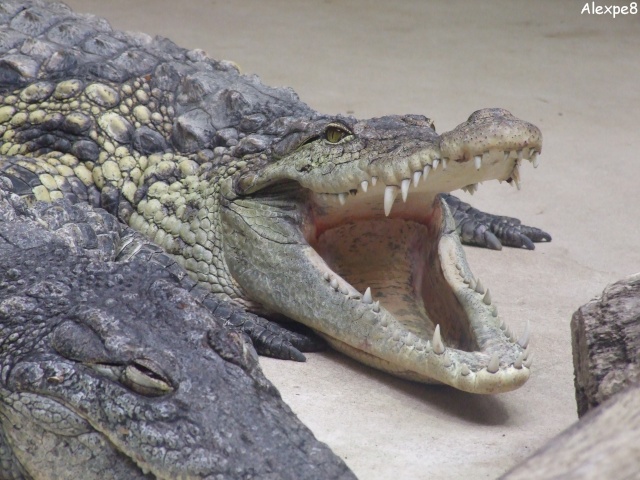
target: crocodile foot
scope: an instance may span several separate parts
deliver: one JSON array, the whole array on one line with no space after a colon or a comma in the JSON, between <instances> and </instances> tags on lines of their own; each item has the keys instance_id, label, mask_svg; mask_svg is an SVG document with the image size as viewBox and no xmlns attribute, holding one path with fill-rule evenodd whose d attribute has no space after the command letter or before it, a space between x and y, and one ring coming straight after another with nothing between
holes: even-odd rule
<instances>
[{"instance_id":1,"label":"crocodile foot","mask_svg":"<svg viewBox=\"0 0 640 480\"><path fill-rule=\"evenodd\" d=\"M450 209L456 222L456 229L460 236L463 243L495 250L501 250L503 245L508 247L523 248L530 250L535 250L534 242L548 242L552 239L550 234L538 228L522 225L520 220L512 217L496 215L483 212L454 196L449 194L442 194Z\"/></svg>"}]
</instances>

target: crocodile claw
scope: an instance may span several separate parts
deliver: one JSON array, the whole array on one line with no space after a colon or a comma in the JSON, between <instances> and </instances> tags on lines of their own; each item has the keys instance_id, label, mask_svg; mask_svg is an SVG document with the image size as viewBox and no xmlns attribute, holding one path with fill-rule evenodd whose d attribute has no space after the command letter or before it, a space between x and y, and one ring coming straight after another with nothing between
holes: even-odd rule
<instances>
[{"instance_id":1,"label":"crocodile claw","mask_svg":"<svg viewBox=\"0 0 640 480\"><path fill-rule=\"evenodd\" d=\"M501 250L503 246L535 250L534 242L548 242L552 239L550 234L538 228L524 225L516 218L486 213L474 208L452 195L442 194L451 211L456 222L456 228L463 243L495 250Z\"/></svg>"}]
</instances>

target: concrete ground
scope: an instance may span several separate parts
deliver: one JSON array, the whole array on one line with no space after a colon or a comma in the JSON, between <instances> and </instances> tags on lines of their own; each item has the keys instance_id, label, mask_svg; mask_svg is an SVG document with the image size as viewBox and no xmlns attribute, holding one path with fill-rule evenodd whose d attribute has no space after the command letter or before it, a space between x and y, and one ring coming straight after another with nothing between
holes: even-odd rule
<instances>
[{"instance_id":1,"label":"concrete ground","mask_svg":"<svg viewBox=\"0 0 640 480\"><path fill-rule=\"evenodd\" d=\"M184 47L205 49L212 57L234 60L247 72L258 73L267 84L292 86L306 102L320 111L368 117L394 113L421 113L434 119L439 131L450 130L478 108L500 106L540 126L545 138L540 168L524 167L522 191L496 183L483 185L473 199L475 206L492 212L512 215L552 233L553 243L540 245L534 252L509 249L499 252L467 248L469 261L475 273L490 289L502 316L519 331L528 319L532 323L535 358L532 379L518 391L491 397L469 395L447 388L412 384L369 369L335 353L310 354L305 364L262 359L263 368L299 417L363 479L413 479L496 478L576 420L569 324L572 311L599 293L606 284L640 270L640 138L640 14L621 16L580 14L586 1L537 0L393 2L377 0L271 1L70 0L71 7L108 18L116 28L165 35Z\"/></svg>"}]
</instances>

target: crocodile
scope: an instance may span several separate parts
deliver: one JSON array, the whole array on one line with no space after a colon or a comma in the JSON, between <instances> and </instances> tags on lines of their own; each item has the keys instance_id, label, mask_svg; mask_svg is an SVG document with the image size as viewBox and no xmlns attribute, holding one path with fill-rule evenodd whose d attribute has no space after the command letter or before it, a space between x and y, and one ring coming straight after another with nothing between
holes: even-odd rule
<instances>
[{"instance_id":1,"label":"crocodile","mask_svg":"<svg viewBox=\"0 0 640 480\"><path fill-rule=\"evenodd\" d=\"M64 199L103 208L163 248L189 273L195 294L223 300L239 312L234 326L253 338L259 353L297 360L321 345L318 336L332 347L368 365L414 381L445 384L472 393L497 393L516 389L530 377L529 325L519 339L500 317L489 290L468 266L461 242L492 248L507 246L533 248L533 242L551 240L549 234L512 218L482 213L449 194L458 188L474 192L482 181L497 180L520 186L520 167L526 159L537 166L543 138L539 128L499 108L478 110L452 131L437 134L433 120L421 115L393 115L369 119L319 113L303 103L291 89L268 87L256 75L243 75L233 62L214 60L201 50L185 50L165 38L116 31L103 19L75 13L63 4L13 0L0 4L0 173L12 181L11 191L33 201Z\"/></svg>"},{"instance_id":2,"label":"crocodile","mask_svg":"<svg viewBox=\"0 0 640 480\"><path fill-rule=\"evenodd\" d=\"M260 370L255 349L236 331L224 326L226 315L221 309L214 315L188 292L158 253L112 216L85 204L71 205L66 199L30 207L18 195L5 194L0 196L0 480L68 478L83 479L280 479L355 478L348 468L298 420ZM120 246L133 243L147 254L123 262L117 258L127 252Z\"/></svg>"}]
</instances>

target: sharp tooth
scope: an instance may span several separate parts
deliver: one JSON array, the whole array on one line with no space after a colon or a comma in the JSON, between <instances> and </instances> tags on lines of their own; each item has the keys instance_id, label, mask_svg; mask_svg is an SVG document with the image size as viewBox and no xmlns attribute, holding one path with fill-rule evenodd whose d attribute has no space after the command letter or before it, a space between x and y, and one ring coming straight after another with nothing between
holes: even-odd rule
<instances>
[{"instance_id":1,"label":"sharp tooth","mask_svg":"<svg viewBox=\"0 0 640 480\"><path fill-rule=\"evenodd\" d=\"M362 181L361 183L361 187L362 191L366 193L368 189L368 182L366 181Z\"/></svg>"},{"instance_id":2,"label":"sharp tooth","mask_svg":"<svg viewBox=\"0 0 640 480\"><path fill-rule=\"evenodd\" d=\"M371 185L374 186L376 185L377 181L377 176L376 178L375 176L371 178Z\"/></svg>"},{"instance_id":3,"label":"sharp tooth","mask_svg":"<svg viewBox=\"0 0 640 480\"><path fill-rule=\"evenodd\" d=\"M506 323L505 323L504 319L500 319L500 329L504 331L507 329Z\"/></svg>"},{"instance_id":4,"label":"sharp tooth","mask_svg":"<svg viewBox=\"0 0 640 480\"><path fill-rule=\"evenodd\" d=\"M531 155L530 160L532 163L534 168L537 168L539 164L538 153L534 151Z\"/></svg>"},{"instance_id":5,"label":"sharp tooth","mask_svg":"<svg viewBox=\"0 0 640 480\"><path fill-rule=\"evenodd\" d=\"M372 297L371 291L370 287L368 287L365 292L362 301L364 302L362 303L370 304L373 302Z\"/></svg>"},{"instance_id":6,"label":"sharp tooth","mask_svg":"<svg viewBox=\"0 0 640 480\"><path fill-rule=\"evenodd\" d=\"M509 151L505 151L504 154L504 160L502 161L506 162L508 159L510 155L510 152Z\"/></svg>"},{"instance_id":7,"label":"sharp tooth","mask_svg":"<svg viewBox=\"0 0 640 480\"><path fill-rule=\"evenodd\" d=\"M423 169L423 180L426 182L429 173L431 169L431 165L425 165L425 166Z\"/></svg>"},{"instance_id":8,"label":"sharp tooth","mask_svg":"<svg viewBox=\"0 0 640 480\"><path fill-rule=\"evenodd\" d=\"M520 353L514 363L514 367L517 369L521 369L523 364L524 354L522 353Z\"/></svg>"},{"instance_id":9,"label":"sharp tooth","mask_svg":"<svg viewBox=\"0 0 640 480\"><path fill-rule=\"evenodd\" d=\"M525 326L525 329L522 335L518 340L517 343L523 348L527 348L530 336L530 323L528 319Z\"/></svg>"},{"instance_id":10,"label":"sharp tooth","mask_svg":"<svg viewBox=\"0 0 640 480\"><path fill-rule=\"evenodd\" d=\"M480 279L479 278L476 284L475 291L480 294L484 294L485 292L485 290L483 284L482 284Z\"/></svg>"},{"instance_id":11,"label":"sharp tooth","mask_svg":"<svg viewBox=\"0 0 640 480\"><path fill-rule=\"evenodd\" d=\"M329 281L331 277L329 273L327 272L326 271L323 275L323 279L326 281Z\"/></svg>"},{"instance_id":12,"label":"sharp tooth","mask_svg":"<svg viewBox=\"0 0 640 480\"><path fill-rule=\"evenodd\" d=\"M398 192L398 187L393 185L385 187L384 200L384 206L385 216L389 216L394 202Z\"/></svg>"},{"instance_id":13,"label":"sharp tooth","mask_svg":"<svg viewBox=\"0 0 640 480\"><path fill-rule=\"evenodd\" d=\"M373 303L373 305L372 310L376 313L378 313L380 310L380 306L379 301L377 301Z\"/></svg>"},{"instance_id":14,"label":"sharp tooth","mask_svg":"<svg viewBox=\"0 0 640 480\"><path fill-rule=\"evenodd\" d=\"M463 191L465 191L472 195L476 192L478 188L478 184L477 183L475 184L471 184L464 187L463 186Z\"/></svg>"},{"instance_id":15,"label":"sharp tooth","mask_svg":"<svg viewBox=\"0 0 640 480\"><path fill-rule=\"evenodd\" d=\"M349 293L348 289L344 286L340 288L340 292L344 295L348 295Z\"/></svg>"},{"instance_id":16,"label":"sharp tooth","mask_svg":"<svg viewBox=\"0 0 640 480\"><path fill-rule=\"evenodd\" d=\"M529 358L530 350L530 346L527 346L527 347L524 352L524 356L523 359L526 360Z\"/></svg>"},{"instance_id":17,"label":"sharp tooth","mask_svg":"<svg viewBox=\"0 0 640 480\"><path fill-rule=\"evenodd\" d=\"M476 155L474 158L474 162L476 170L480 170L482 163L482 156L480 155Z\"/></svg>"},{"instance_id":18,"label":"sharp tooth","mask_svg":"<svg viewBox=\"0 0 640 480\"><path fill-rule=\"evenodd\" d=\"M418 186L421 175L422 177L422 173L421 171L417 171L413 173L413 184L414 188Z\"/></svg>"},{"instance_id":19,"label":"sharp tooth","mask_svg":"<svg viewBox=\"0 0 640 480\"><path fill-rule=\"evenodd\" d=\"M403 179L401 183L401 190L403 202L407 202L406 201L408 195L410 184L411 183L410 179Z\"/></svg>"},{"instance_id":20,"label":"sharp tooth","mask_svg":"<svg viewBox=\"0 0 640 480\"><path fill-rule=\"evenodd\" d=\"M496 373L499 369L499 358L497 353L494 353L487 367L487 371L491 373Z\"/></svg>"},{"instance_id":21,"label":"sharp tooth","mask_svg":"<svg viewBox=\"0 0 640 480\"><path fill-rule=\"evenodd\" d=\"M498 311L496 306L494 305L492 305L492 315L493 317L497 317L498 315Z\"/></svg>"},{"instance_id":22,"label":"sharp tooth","mask_svg":"<svg viewBox=\"0 0 640 480\"><path fill-rule=\"evenodd\" d=\"M465 363L461 364L461 375L464 376L468 376L471 372L469 368Z\"/></svg>"},{"instance_id":23,"label":"sharp tooth","mask_svg":"<svg viewBox=\"0 0 640 480\"><path fill-rule=\"evenodd\" d=\"M339 201L341 205L345 205L346 201L347 194L345 193L342 193L338 194Z\"/></svg>"},{"instance_id":24,"label":"sharp tooth","mask_svg":"<svg viewBox=\"0 0 640 480\"><path fill-rule=\"evenodd\" d=\"M440 354L444 353L445 349L444 345L441 338L439 323L435 328L432 341L433 347L433 349L436 354Z\"/></svg>"},{"instance_id":25,"label":"sharp tooth","mask_svg":"<svg viewBox=\"0 0 640 480\"><path fill-rule=\"evenodd\" d=\"M483 298L483 303L486 305L491 305L492 301L489 289L488 290L487 288L486 293Z\"/></svg>"},{"instance_id":26,"label":"sharp tooth","mask_svg":"<svg viewBox=\"0 0 640 480\"><path fill-rule=\"evenodd\" d=\"M469 283L469 287L471 290L475 290L476 288L476 280L473 278L471 278Z\"/></svg>"},{"instance_id":27,"label":"sharp tooth","mask_svg":"<svg viewBox=\"0 0 640 480\"><path fill-rule=\"evenodd\" d=\"M514 183L518 190L520 190L520 179L521 179L519 171L519 166L516 164L511 174L511 178L513 179Z\"/></svg>"},{"instance_id":28,"label":"sharp tooth","mask_svg":"<svg viewBox=\"0 0 640 480\"><path fill-rule=\"evenodd\" d=\"M443 366L448 367L452 366L452 362L448 352L447 350L444 354L443 359Z\"/></svg>"},{"instance_id":29,"label":"sharp tooth","mask_svg":"<svg viewBox=\"0 0 640 480\"><path fill-rule=\"evenodd\" d=\"M524 361L524 365L526 368L530 368L532 364L533 358L533 354L532 354Z\"/></svg>"},{"instance_id":30,"label":"sharp tooth","mask_svg":"<svg viewBox=\"0 0 640 480\"><path fill-rule=\"evenodd\" d=\"M334 278L332 278L330 282L330 287L337 291L338 289L338 283L336 279Z\"/></svg>"},{"instance_id":31,"label":"sharp tooth","mask_svg":"<svg viewBox=\"0 0 640 480\"><path fill-rule=\"evenodd\" d=\"M446 170L447 168L447 160L446 158L442 158L442 166L443 170Z\"/></svg>"},{"instance_id":32,"label":"sharp tooth","mask_svg":"<svg viewBox=\"0 0 640 480\"><path fill-rule=\"evenodd\" d=\"M523 158L523 150L519 150L517 153L517 161L519 165Z\"/></svg>"},{"instance_id":33,"label":"sharp tooth","mask_svg":"<svg viewBox=\"0 0 640 480\"><path fill-rule=\"evenodd\" d=\"M435 171L437 168L439 163L439 159L434 159L432 162L432 169Z\"/></svg>"}]
</instances>

